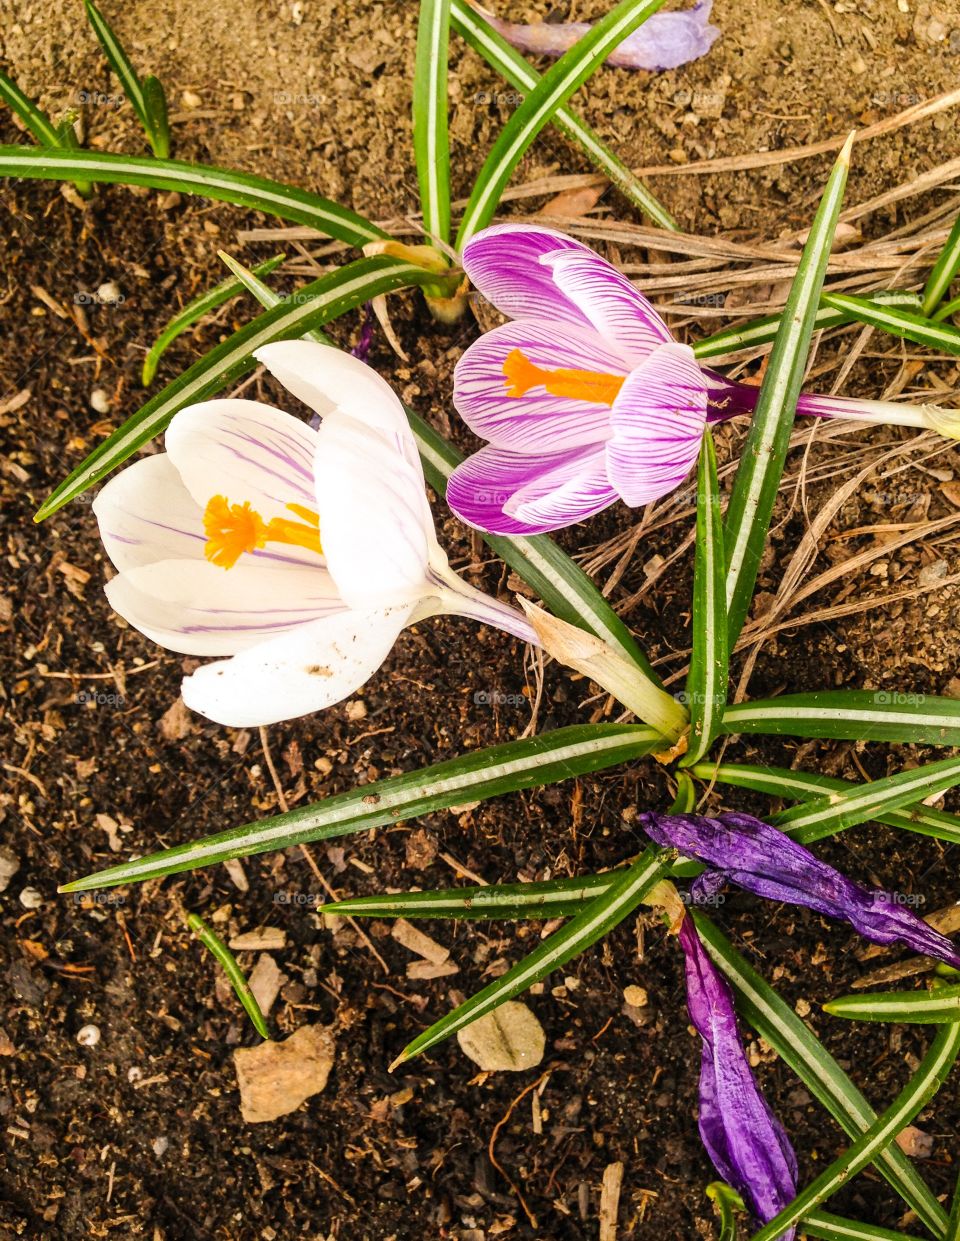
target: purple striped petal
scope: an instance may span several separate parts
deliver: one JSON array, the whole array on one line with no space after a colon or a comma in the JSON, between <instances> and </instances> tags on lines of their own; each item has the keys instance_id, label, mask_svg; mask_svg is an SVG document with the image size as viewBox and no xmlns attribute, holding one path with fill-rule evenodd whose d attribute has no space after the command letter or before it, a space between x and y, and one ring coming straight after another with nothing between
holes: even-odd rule
<instances>
[{"instance_id":1,"label":"purple striped petal","mask_svg":"<svg viewBox=\"0 0 960 1241\"><path fill-rule=\"evenodd\" d=\"M104 547L114 566L121 572L161 560L174 559L203 560L206 540L202 511L181 482L179 474L167 454L158 453L134 462L112 477L100 490L93 505Z\"/></svg>"},{"instance_id":2,"label":"purple striped petal","mask_svg":"<svg viewBox=\"0 0 960 1241\"><path fill-rule=\"evenodd\" d=\"M489 227L476 234L464 247L462 258L464 270L477 291L502 313L512 319L534 320L553 325L555 329L570 328L582 331L591 328L590 321L554 282L552 271L540 261L543 256L562 250L596 256L589 248L559 232L531 225L502 224Z\"/></svg>"},{"instance_id":3,"label":"purple striped petal","mask_svg":"<svg viewBox=\"0 0 960 1241\"><path fill-rule=\"evenodd\" d=\"M617 494L607 481L602 450L578 450L536 457L487 446L458 466L448 482L447 501L452 510L467 523L489 533L527 535L559 529L581 521L616 502Z\"/></svg>"},{"instance_id":4,"label":"purple striped petal","mask_svg":"<svg viewBox=\"0 0 960 1241\"><path fill-rule=\"evenodd\" d=\"M635 506L650 502L669 492L685 478L699 454L707 409L707 392L700 369L690 348L675 342L661 346L630 374L611 411L612 438L606 445L607 472L611 483L626 503Z\"/></svg>"},{"instance_id":5,"label":"purple striped petal","mask_svg":"<svg viewBox=\"0 0 960 1241\"><path fill-rule=\"evenodd\" d=\"M673 340L669 330L646 297L637 290L623 274L591 249L564 250L544 256L541 262L551 270L556 284L580 310L604 340L613 344L625 357L629 369L639 364L657 347Z\"/></svg>"},{"instance_id":6,"label":"purple striped petal","mask_svg":"<svg viewBox=\"0 0 960 1241\"><path fill-rule=\"evenodd\" d=\"M960 957L950 940L913 913L898 895L852 881L781 831L749 815L730 813L713 818L695 815L664 815L645 813L639 816L640 825L659 844L677 848L686 856L705 863L725 879L762 897L806 907L848 923L869 941L884 944L902 942L916 952L929 955L960 969ZM706 890L714 891L719 880L710 876Z\"/></svg>"},{"instance_id":7,"label":"purple striped petal","mask_svg":"<svg viewBox=\"0 0 960 1241\"><path fill-rule=\"evenodd\" d=\"M553 327L534 322L507 323L483 335L468 348L455 367L453 400L458 411L473 432L496 446L520 452L554 452L603 442L610 434L611 405L553 395L540 383L516 398L507 395L510 384L503 370L508 356L518 349L535 367L551 370L570 369L625 376L626 370L620 357L608 350L596 334L567 329L560 333Z\"/></svg>"},{"instance_id":8,"label":"purple striped petal","mask_svg":"<svg viewBox=\"0 0 960 1241\"><path fill-rule=\"evenodd\" d=\"M796 1197L796 1159L786 1133L757 1087L745 1054L737 1022L731 989L704 949L690 915L684 916L678 937L685 957L688 1012L703 1042L699 1102L699 1130L705 1146L721 1177L739 1191L763 1223L773 1218ZM783 1236L788 1241L796 1235L793 1228Z\"/></svg>"}]
</instances>

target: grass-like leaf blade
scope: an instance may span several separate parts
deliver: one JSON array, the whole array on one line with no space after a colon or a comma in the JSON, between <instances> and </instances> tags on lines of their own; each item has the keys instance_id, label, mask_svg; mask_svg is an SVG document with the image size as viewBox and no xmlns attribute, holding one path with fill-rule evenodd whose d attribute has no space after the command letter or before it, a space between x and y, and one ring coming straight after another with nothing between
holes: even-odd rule
<instances>
[{"instance_id":1,"label":"grass-like leaf blade","mask_svg":"<svg viewBox=\"0 0 960 1241\"><path fill-rule=\"evenodd\" d=\"M654 195L604 143L600 137L568 107L562 106L553 114L552 123L584 152L586 156L630 202L660 227L674 232L677 228L675 220ZM517 90L528 91L536 86L541 76L524 57L502 38L466 0L451 0L451 24L464 40Z\"/></svg>"},{"instance_id":2,"label":"grass-like leaf blade","mask_svg":"<svg viewBox=\"0 0 960 1241\"><path fill-rule=\"evenodd\" d=\"M651 729L632 725L596 724L573 726L465 754L428 767L368 784L307 806L113 866L63 886L64 891L94 890L180 872L311 841L341 836L524 789L543 786L638 759L663 743Z\"/></svg>"},{"instance_id":3,"label":"grass-like leaf blade","mask_svg":"<svg viewBox=\"0 0 960 1241\"><path fill-rule=\"evenodd\" d=\"M421 0L416 51L413 102L413 140L425 234L445 242L450 241L450 212L447 68L450 18L450 0Z\"/></svg>"},{"instance_id":4,"label":"grass-like leaf blade","mask_svg":"<svg viewBox=\"0 0 960 1241\"><path fill-rule=\"evenodd\" d=\"M786 1207L754 1234L752 1241L773 1241L804 1216L806 1212L824 1202L892 1145L897 1136L940 1089L960 1052L960 1021L944 1027L939 1031L917 1070L895 1100L845 1152L827 1168Z\"/></svg>"},{"instance_id":5,"label":"grass-like leaf blade","mask_svg":"<svg viewBox=\"0 0 960 1241\"><path fill-rule=\"evenodd\" d=\"M853 295L839 294L825 294L823 301L837 310L842 310L855 320L874 327L900 338L960 356L960 330L947 323L926 317L897 306L881 305Z\"/></svg>"},{"instance_id":6,"label":"grass-like leaf blade","mask_svg":"<svg viewBox=\"0 0 960 1241\"><path fill-rule=\"evenodd\" d=\"M619 876L616 870L605 874L526 883L474 886L428 891L354 897L323 906L324 912L348 915L384 918L478 920L544 920L573 916L581 912L585 904L607 891Z\"/></svg>"},{"instance_id":7,"label":"grass-like leaf blade","mask_svg":"<svg viewBox=\"0 0 960 1241\"><path fill-rule=\"evenodd\" d=\"M153 78L156 87L151 88L151 98L149 103L144 87L136 70L117 36L93 0L84 0L87 16L108 61L142 125L155 156L165 159L169 154L169 128L166 122L166 109L164 100L162 111L158 113L158 97L163 100L163 91L158 80ZM162 118L162 123L158 128L156 121Z\"/></svg>"},{"instance_id":8,"label":"grass-like leaf blade","mask_svg":"<svg viewBox=\"0 0 960 1241\"><path fill-rule=\"evenodd\" d=\"M898 991L842 996L823 1005L825 1011L834 1016L863 1021L915 1024L945 1024L960 1021L960 985L936 987L928 991Z\"/></svg>"},{"instance_id":9,"label":"grass-like leaf blade","mask_svg":"<svg viewBox=\"0 0 960 1241\"><path fill-rule=\"evenodd\" d=\"M689 749L682 765L687 766L697 762L707 753L720 726L727 701L728 662L728 627L725 590L726 570L722 513L720 501L715 448L709 428L705 428L698 468L696 535L692 617L693 631L692 654L686 685L687 704L690 711Z\"/></svg>"},{"instance_id":10,"label":"grass-like leaf blade","mask_svg":"<svg viewBox=\"0 0 960 1241\"><path fill-rule=\"evenodd\" d=\"M191 300L164 328L145 357L142 372L142 384L146 388L152 383L162 355L176 338L210 312L244 291L244 284L238 278L229 278ZM279 254L253 268L255 275L264 275L274 270L284 261L285 255Z\"/></svg>"},{"instance_id":11,"label":"grass-like leaf blade","mask_svg":"<svg viewBox=\"0 0 960 1241\"><path fill-rule=\"evenodd\" d=\"M490 222L497 208L502 193L519 161L541 130L591 74L622 41L663 5L664 0L620 0L619 4L599 21L542 76L507 122L489 154L475 182L462 218L457 238L457 248L461 249L472 236Z\"/></svg>"},{"instance_id":12,"label":"grass-like leaf blade","mask_svg":"<svg viewBox=\"0 0 960 1241\"><path fill-rule=\"evenodd\" d=\"M960 746L960 700L919 694L890 694L875 691L835 690L790 695L732 705L725 709L722 726L722 732L858 740L887 741L944 746Z\"/></svg>"},{"instance_id":13,"label":"grass-like leaf blade","mask_svg":"<svg viewBox=\"0 0 960 1241\"><path fill-rule=\"evenodd\" d=\"M96 152L37 149L22 145L0 146L0 176L59 181L81 179L99 183L137 185L201 196L242 206L315 228L320 232L357 247L371 241L388 239L385 232L353 211L319 195L244 172L174 160Z\"/></svg>"},{"instance_id":14,"label":"grass-like leaf blade","mask_svg":"<svg viewBox=\"0 0 960 1241\"><path fill-rule=\"evenodd\" d=\"M769 1043L814 1096L819 1100L850 1137L859 1137L876 1122L878 1116L865 1097L809 1028L742 956L703 911L694 909L692 913L700 936L717 965L724 972L735 991L739 1008L746 1021ZM876 1167L936 1238L943 1238L946 1226L946 1213L904 1153L895 1145L876 1151L874 1158Z\"/></svg>"},{"instance_id":15,"label":"grass-like leaf blade","mask_svg":"<svg viewBox=\"0 0 960 1241\"><path fill-rule=\"evenodd\" d=\"M72 123L66 119L58 126L53 123L48 115L33 102L7 75L0 71L0 98L20 119L41 146L49 148L63 148L75 151L79 146ZM78 192L88 198L93 191L89 182L78 180L73 182Z\"/></svg>"},{"instance_id":16,"label":"grass-like leaf blade","mask_svg":"<svg viewBox=\"0 0 960 1241\"><path fill-rule=\"evenodd\" d=\"M804 1216L802 1228L806 1235L819 1241L916 1241L914 1236L880 1226L861 1222L837 1216L815 1208Z\"/></svg>"},{"instance_id":17,"label":"grass-like leaf blade","mask_svg":"<svg viewBox=\"0 0 960 1241\"><path fill-rule=\"evenodd\" d=\"M260 1036L265 1039L270 1039L269 1030L260 1006L234 956L228 947L204 921L199 915L190 912L186 919L187 926L211 953L221 966L240 1002Z\"/></svg>"},{"instance_id":18,"label":"grass-like leaf blade","mask_svg":"<svg viewBox=\"0 0 960 1241\"><path fill-rule=\"evenodd\" d=\"M960 214L958 214L943 248L938 257L923 290L921 310L923 315L930 316L940 304L960 269Z\"/></svg>"},{"instance_id":19,"label":"grass-like leaf blade","mask_svg":"<svg viewBox=\"0 0 960 1241\"><path fill-rule=\"evenodd\" d=\"M727 512L725 536L728 569L726 595L731 650L735 645L749 608L786 457L822 287L847 178L852 135L841 152L830 175L792 283L774 343L733 486Z\"/></svg>"},{"instance_id":20,"label":"grass-like leaf blade","mask_svg":"<svg viewBox=\"0 0 960 1241\"><path fill-rule=\"evenodd\" d=\"M671 852L651 847L621 873L608 890L594 899L578 914L503 975L434 1024L407 1045L391 1067L404 1063L421 1054L529 987L582 952L607 934L636 908L660 879L671 857Z\"/></svg>"}]
</instances>

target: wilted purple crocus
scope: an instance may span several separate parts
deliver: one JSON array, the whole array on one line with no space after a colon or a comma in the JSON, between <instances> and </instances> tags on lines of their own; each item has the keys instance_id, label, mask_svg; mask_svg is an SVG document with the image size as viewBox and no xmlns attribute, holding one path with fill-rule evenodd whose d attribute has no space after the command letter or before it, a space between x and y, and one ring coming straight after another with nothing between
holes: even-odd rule
<instances>
[{"instance_id":1,"label":"wilted purple crocus","mask_svg":"<svg viewBox=\"0 0 960 1241\"><path fill-rule=\"evenodd\" d=\"M701 0L689 10L655 13L609 55L606 64L615 67L660 71L675 68L706 55L720 34L718 27L708 25L713 0ZM561 56L590 30L592 24L583 22L518 24L501 20L477 4L471 6L509 43L519 49L536 55Z\"/></svg>"},{"instance_id":2,"label":"wilted purple crocus","mask_svg":"<svg viewBox=\"0 0 960 1241\"><path fill-rule=\"evenodd\" d=\"M478 292L513 321L489 331L467 349L455 370L454 403L467 425L488 444L456 468L448 484L447 500L464 521L491 534L526 535L572 526L621 499L633 507L658 499L678 486L698 458L704 424L754 410L759 390L699 366L690 347L677 343L651 304L619 271L589 248L561 233L528 225L496 225L477 234L463 249L463 266ZM888 403L803 395L797 412L941 429L936 417L948 411L914 409Z\"/></svg>"},{"instance_id":3,"label":"wilted purple crocus","mask_svg":"<svg viewBox=\"0 0 960 1241\"><path fill-rule=\"evenodd\" d=\"M850 924L869 941L884 944L902 942L916 952L929 955L960 969L960 957L949 938L932 928L907 907L902 896L854 882L777 829L749 815L729 812L713 818L697 815L667 815L643 813L638 816L639 824L657 844L678 849L682 854L705 864L710 870L694 882L691 893L695 901L705 899L728 881L762 897L805 907Z\"/></svg>"},{"instance_id":4,"label":"wilted purple crocus","mask_svg":"<svg viewBox=\"0 0 960 1241\"><path fill-rule=\"evenodd\" d=\"M741 1042L731 989L704 949L690 915L683 917L678 938L684 953L689 1017L703 1040L699 1096L699 1131L710 1158L723 1179L739 1191L762 1222L771 1220L796 1197L797 1161L785 1131L757 1087ZM792 1241L796 1230L790 1229L780 1241Z\"/></svg>"}]
</instances>

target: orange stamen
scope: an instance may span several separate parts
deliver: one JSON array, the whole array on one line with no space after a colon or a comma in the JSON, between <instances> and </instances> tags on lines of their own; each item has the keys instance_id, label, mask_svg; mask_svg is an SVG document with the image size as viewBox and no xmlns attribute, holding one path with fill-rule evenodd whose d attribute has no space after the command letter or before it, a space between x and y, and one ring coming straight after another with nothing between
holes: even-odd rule
<instances>
[{"instance_id":1,"label":"orange stamen","mask_svg":"<svg viewBox=\"0 0 960 1241\"><path fill-rule=\"evenodd\" d=\"M503 365L503 373L507 380L507 396L513 398L523 397L532 387L543 386L549 394L612 406L625 380L624 376L565 368L549 369L538 367L519 348L515 348L507 356Z\"/></svg>"},{"instance_id":2,"label":"orange stamen","mask_svg":"<svg viewBox=\"0 0 960 1241\"><path fill-rule=\"evenodd\" d=\"M216 495L208 501L203 517L204 529L207 539L204 550L207 559L225 569L232 568L243 554L261 549L269 542L300 546L322 554L319 532L319 516L314 512L296 503L285 506L304 521L298 523L288 518L276 517L265 523L259 513L252 509L249 502L231 505L224 495Z\"/></svg>"}]
</instances>

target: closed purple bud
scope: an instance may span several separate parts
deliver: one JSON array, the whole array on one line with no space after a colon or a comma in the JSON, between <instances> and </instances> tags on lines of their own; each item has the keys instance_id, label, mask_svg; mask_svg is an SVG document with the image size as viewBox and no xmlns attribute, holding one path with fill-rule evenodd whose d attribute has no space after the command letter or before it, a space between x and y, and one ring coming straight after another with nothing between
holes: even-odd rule
<instances>
[{"instance_id":1,"label":"closed purple bud","mask_svg":"<svg viewBox=\"0 0 960 1241\"><path fill-rule=\"evenodd\" d=\"M663 815L643 812L638 823L657 843L678 849L682 854L705 864L715 874L703 877L694 884L693 899L714 893L721 881L731 882L762 897L805 907L848 923L870 941L883 944L902 942L915 951L960 968L960 956L949 939L928 925L907 906L904 897L852 881L776 828L746 814L728 813L712 818L696 815Z\"/></svg>"},{"instance_id":2,"label":"closed purple bud","mask_svg":"<svg viewBox=\"0 0 960 1241\"><path fill-rule=\"evenodd\" d=\"M785 1131L757 1087L741 1042L731 989L704 949L689 914L681 924L679 939L685 958L688 1009L692 1022L703 1040L699 1098L699 1131L710 1158L723 1179L737 1189L763 1223L773 1218L796 1197L796 1158ZM796 1229L790 1229L780 1241L793 1241Z\"/></svg>"}]
</instances>

